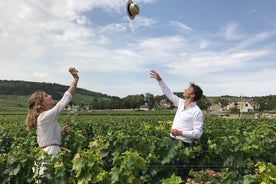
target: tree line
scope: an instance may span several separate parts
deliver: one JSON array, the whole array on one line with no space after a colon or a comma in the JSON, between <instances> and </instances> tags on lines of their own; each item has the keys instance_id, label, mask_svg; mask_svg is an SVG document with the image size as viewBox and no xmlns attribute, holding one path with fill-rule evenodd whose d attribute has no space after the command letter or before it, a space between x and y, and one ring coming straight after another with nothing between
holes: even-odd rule
<instances>
[{"instance_id":1,"label":"tree line","mask_svg":"<svg viewBox=\"0 0 276 184\"><path fill-rule=\"evenodd\" d=\"M65 91L68 89L68 86L62 85L55 83L35 82L22 81L10 80L0 80L0 95L9 95L26 96L30 95L35 91L39 89L40 90L46 91L47 93L52 95L54 99L60 99ZM87 90L86 89L78 88L77 93L84 95L92 96L97 97L108 97L108 95L100 93Z\"/></svg>"},{"instance_id":2,"label":"tree line","mask_svg":"<svg viewBox=\"0 0 276 184\"><path fill-rule=\"evenodd\" d=\"M81 108L96 109L140 109L141 106L144 106L149 109L159 109L165 108L160 105L161 101L162 102L167 104L166 108L174 108L172 103L163 95L159 95L155 96L149 93L143 94L129 95L123 98L115 96L111 96L97 92L95 92L80 88L77 88L76 93L81 95L93 97L92 101L84 100L86 101L78 101L74 99L71 103L71 105L75 105ZM0 80L0 95L6 95L27 96L31 95L34 91L39 89L45 91L53 96L53 99L60 99L66 90L67 90L68 86L52 83L20 81L6 80ZM272 110L276 109L276 95L268 95L270 96L254 97L251 98L260 105L258 109L260 111ZM223 105L227 104L229 98L237 98L239 97L222 96L216 98L215 102L209 98L203 95L203 97L198 102L199 107L204 110L208 109L213 103L219 103ZM182 92L176 92L175 94L182 98Z\"/></svg>"}]
</instances>

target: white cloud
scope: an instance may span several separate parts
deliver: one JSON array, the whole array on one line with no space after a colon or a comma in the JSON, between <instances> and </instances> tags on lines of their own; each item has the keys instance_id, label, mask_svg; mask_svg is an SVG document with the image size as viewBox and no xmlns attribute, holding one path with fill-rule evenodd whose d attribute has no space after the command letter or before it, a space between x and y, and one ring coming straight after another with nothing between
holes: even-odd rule
<instances>
[{"instance_id":1,"label":"white cloud","mask_svg":"<svg viewBox=\"0 0 276 184\"><path fill-rule=\"evenodd\" d=\"M142 40L138 43L139 48L143 50L149 50L153 52L156 51L161 52L159 53L165 52L169 52L181 49L184 45L185 44L185 40L183 37L179 36L173 36L169 37L164 37L150 38Z\"/></svg>"},{"instance_id":2,"label":"white cloud","mask_svg":"<svg viewBox=\"0 0 276 184\"><path fill-rule=\"evenodd\" d=\"M134 21L129 21L129 25L130 31L131 29L134 33L138 28L140 29L145 27L149 27L153 25L158 23L158 21L152 18L150 18L144 17L140 15L134 19L136 20Z\"/></svg>"},{"instance_id":3,"label":"white cloud","mask_svg":"<svg viewBox=\"0 0 276 184\"><path fill-rule=\"evenodd\" d=\"M236 22L230 22L232 23L228 23L222 30L222 33L223 37L227 40L236 40L241 38L241 35L237 32L239 27L239 24Z\"/></svg>"},{"instance_id":4,"label":"white cloud","mask_svg":"<svg viewBox=\"0 0 276 184\"><path fill-rule=\"evenodd\" d=\"M235 48L237 50L238 50L248 47L256 45L258 43L260 43L274 36L275 36L276 31L275 33L275 31L270 33L266 32L259 33L255 35L250 35L249 38L246 38L241 41Z\"/></svg>"},{"instance_id":5,"label":"white cloud","mask_svg":"<svg viewBox=\"0 0 276 184\"><path fill-rule=\"evenodd\" d=\"M231 22L224 26L218 24L210 23L214 30L221 28L218 33L205 29L201 26L202 30L198 30L181 21L172 19L169 12L163 12L164 16L159 19L158 15L154 10L152 15L141 12L134 20L129 20L125 11L126 0L84 0L80 1L72 0L22 1L12 0L0 2L0 67L6 69L0 73L0 79L11 79L65 83L70 77L67 72L68 66L76 66L79 70L83 81L90 81L85 84L87 88L100 92L104 92L121 96L138 92L149 91L160 92L157 85L155 89L149 89L152 84L146 83L138 77L132 75L138 75L153 67L160 68L169 76L168 81L178 80L183 78L188 81L198 81L204 83L204 87L212 94L227 94L227 90L234 93L238 88L246 85L257 86L253 81L245 80L248 76L256 81L261 82L266 88L269 82L274 83L276 79L272 75L276 67L273 63L275 59L275 29L263 29L263 31L246 31L246 24L241 20L237 22ZM113 86L103 84L89 88L89 83L93 78L95 74L103 75L115 73ZM146 9L151 7L144 6L153 3L155 8L166 1L144 0L137 0L137 4ZM176 89L183 90L183 86L178 86L179 82L169 85ZM225 82L240 81L234 84L228 84L232 87L228 90ZM122 78L130 80L124 85L119 83ZM102 21L105 17L98 17L97 11L101 16L107 14L108 21ZM124 75L116 80L118 75ZM95 18L99 22L92 22ZM257 93L256 89L250 89Z\"/></svg>"},{"instance_id":6,"label":"white cloud","mask_svg":"<svg viewBox=\"0 0 276 184\"><path fill-rule=\"evenodd\" d=\"M170 25L171 24L182 29L182 30L186 30L191 31L192 29L192 28L188 26L181 22L177 21L170 21Z\"/></svg>"},{"instance_id":7,"label":"white cloud","mask_svg":"<svg viewBox=\"0 0 276 184\"><path fill-rule=\"evenodd\" d=\"M203 40L199 41L199 48L202 49L206 49L210 44L211 43L207 40Z\"/></svg>"},{"instance_id":8,"label":"white cloud","mask_svg":"<svg viewBox=\"0 0 276 184\"><path fill-rule=\"evenodd\" d=\"M114 24L109 24L100 28L99 31L99 33L105 32L104 33L114 34L116 32L122 32L126 30L127 28L126 29L126 24L112 23Z\"/></svg>"},{"instance_id":9,"label":"white cloud","mask_svg":"<svg viewBox=\"0 0 276 184\"><path fill-rule=\"evenodd\" d=\"M271 94L275 94L276 92L275 88L272 87L271 84L276 82L276 78L274 74L276 71L276 69L266 69L264 70L248 72L247 71L246 75L242 72L232 71L234 72L226 72L222 74L214 75L207 77L202 83L204 84L203 87L205 91L209 96L228 95L230 94L240 96L240 95L249 96L258 96L260 89L264 90L264 94L268 95Z\"/></svg>"},{"instance_id":10,"label":"white cloud","mask_svg":"<svg viewBox=\"0 0 276 184\"><path fill-rule=\"evenodd\" d=\"M238 51L234 53L222 52L207 52L193 53L187 56L180 61L173 61L167 64L170 72L177 75L185 77L193 77L199 79L202 77L207 77L211 74L215 72L222 72L226 71L230 69L233 70L237 70L242 67L250 67L250 62L255 59L259 59L272 53L268 50L263 50L257 51L253 50L249 51Z\"/></svg>"}]
</instances>

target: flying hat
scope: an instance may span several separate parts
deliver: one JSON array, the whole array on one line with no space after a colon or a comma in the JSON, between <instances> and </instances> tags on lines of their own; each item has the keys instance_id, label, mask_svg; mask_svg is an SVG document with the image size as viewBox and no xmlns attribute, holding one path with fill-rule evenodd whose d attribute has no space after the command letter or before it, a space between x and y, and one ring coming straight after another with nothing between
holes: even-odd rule
<instances>
[{"instance_id":1,"label":"flying hat","mask_svg":"<svg viewBox=\"0 0 276 184\"><path fill-rule=\"evenodd\" d=\"M126 7L126 9L128 16L131 20L135 18L135 16L139 14L140 10L138 5L133 2L132 0L128 0Z\"/></svg>"}]
</instances>

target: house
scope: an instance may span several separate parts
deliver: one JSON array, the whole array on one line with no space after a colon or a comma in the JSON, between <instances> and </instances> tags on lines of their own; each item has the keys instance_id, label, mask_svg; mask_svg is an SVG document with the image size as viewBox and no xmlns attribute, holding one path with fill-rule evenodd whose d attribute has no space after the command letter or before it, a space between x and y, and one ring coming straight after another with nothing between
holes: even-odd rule
<instances>
[{"instance_id":1,"label":"house","mask_svg":"<svg viewBox=\"0 0 276 184\"><path fill-rule=\"evenodd\" d=\"M140 105L139 110L148 111L149 110L149 106L146 102L144 105Z\"/></svg>"},{"instance_id":2,"label":"house","mask_svg":"<svg viewBox=\"0 0 276 184\"><path fill-rule=\"evenodd\" d=\"M258 105L255 103L252 102L254 101L240 101L242 102L238 102L238 107L239 105L240 112L254 112L255 109L258 109Z\"/></svg>"},{"instance_id":3,"label":"house","mask_svg":"<svg viewBox=\"0 0 276 184\"><path fill-rule=\"evenodd\" d=\"M216 104L212 104L209 108L208 106L208 112L210 112L212 114L217 114L223 112L223 109L220 103L214 103Z\"/></svg>"},{"instance_id":4,"label":"house","mask_svg":"<svg viewBox=\"0 0 276 184\"><path fill-rule=\"evenodd\" d=\"M231 102L226 106L222 109L225 111L229 111L234 108L238 109L240 113L241 112L253 112L259 108L259 105L252 100L248 99L250 100L242 100L238 102Z\"/></svg>"},{"instance_id":5,"label":"house","mask_svg":"<svg viewBox=\"0 0 276 184\"><path fill-rule=\"evenodd\" d=\"M155 102L154 107L154 109L160 109L158 110L164 109L168 109L172 107L171 103L166 100L167 99L162 99L159 103Z\"/></svg>"},{"instance_id":6,"label":"house","mask_svg":"<svg viewBox=\"0 0 276 184\"><path fill-rule=\"evenodd\" d=\"M225 111L229 111L234 108L238 108L237 105L239 105L235 102L229 102L228 105L227 105L222 109Z\"/></svg>"}]
</instances>

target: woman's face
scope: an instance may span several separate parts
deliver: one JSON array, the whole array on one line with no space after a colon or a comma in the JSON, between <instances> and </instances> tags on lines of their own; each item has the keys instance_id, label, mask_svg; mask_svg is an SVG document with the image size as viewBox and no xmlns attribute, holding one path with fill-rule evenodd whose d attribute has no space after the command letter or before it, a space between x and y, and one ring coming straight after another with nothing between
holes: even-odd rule
<instances>
[{"instance_id":1,"label":"woman's face","mask_svg":"<svg viewBox=\"0 0 276 184\"><path fill-rule=\"evenodd\" d=\"M43 102L42 102L46 110L48 110L52 107L53 103L52 95L46 94L48 93L43 92Z\"/></svg>"}]
</instances>

